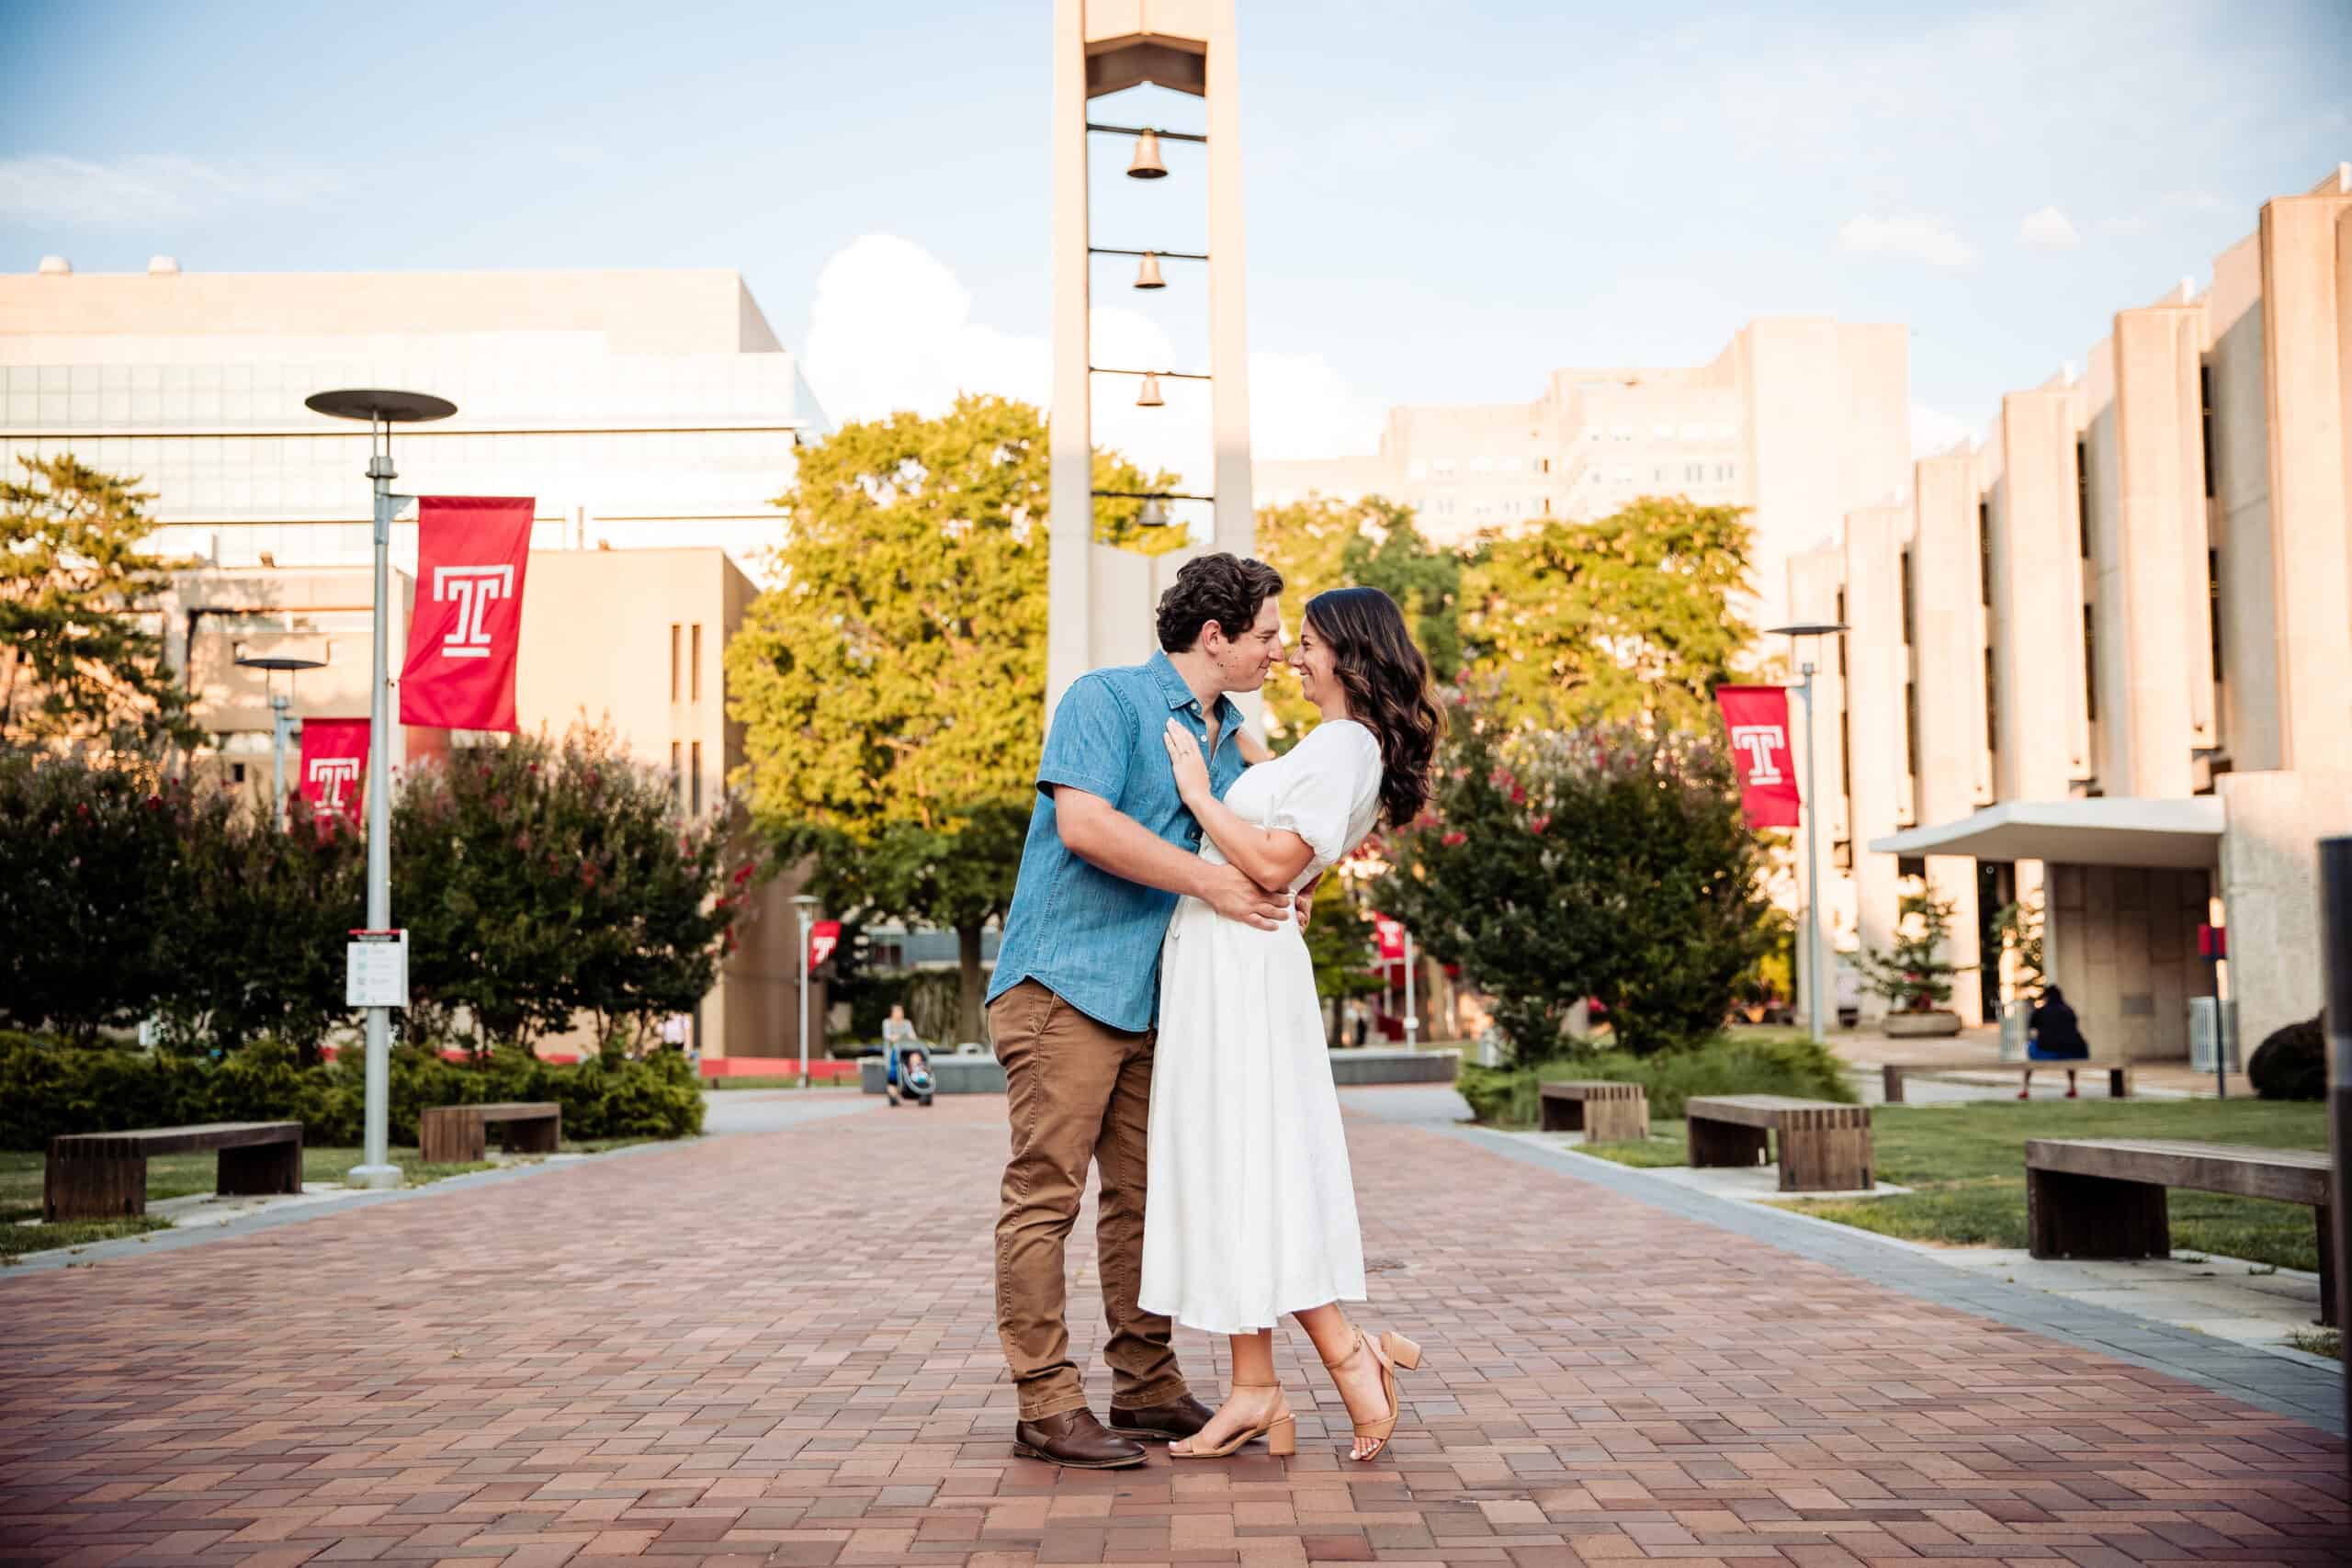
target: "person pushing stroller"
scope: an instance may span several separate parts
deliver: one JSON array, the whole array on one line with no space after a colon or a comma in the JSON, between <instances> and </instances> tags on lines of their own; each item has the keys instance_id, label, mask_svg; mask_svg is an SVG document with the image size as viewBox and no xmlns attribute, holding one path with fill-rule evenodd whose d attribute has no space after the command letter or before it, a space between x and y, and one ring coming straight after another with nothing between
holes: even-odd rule
<instances>
[{"instance_id":1,"label":"person pushing stroller","mask_svg":"<svg viewBox=\"0 0 2352 1568\"><path fill-rule=\"evenodd\" d=\"M927 1108L933 1104L934 1081L926 1053L901 1005L894 1004L882 1030L886 1049L886 1096L890 1105L897 1106L902 1089L909 1100Z\"/></svg>"}]
</instances>

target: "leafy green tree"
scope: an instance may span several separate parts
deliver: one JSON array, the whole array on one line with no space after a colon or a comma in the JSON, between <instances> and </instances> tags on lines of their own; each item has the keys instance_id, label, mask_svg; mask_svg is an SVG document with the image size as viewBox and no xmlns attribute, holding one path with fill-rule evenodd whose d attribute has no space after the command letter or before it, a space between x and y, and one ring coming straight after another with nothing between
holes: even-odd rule
<instances>
[{"instance_id":1,"label":"leafy green tree","mask_svg":"<svg viewBox=\"0 0 2352 1568\"><path fill-rule=\"evenodd\" d=\"M540 735L456 749L445 763L412 770L392 804L393 908L410 932L413 1029L427 1033L453 1027L462 1009L475 1050L564 1029L582 1011L595 1018L601 1054L614 1051L624 1030L695 1006L714 982L743 906L750 864L730 865L724 814L684 819L667 776L630 761L607 729L576 727L559 743Z\"/></svg>"},{"instance_id":2,"label":"leafy green tree","mask_svg":"<svg viewBox=\"0 0 2352 1568\"><path fill-rule=\"evenodd\" d=\"M1747 586L1751 533L1742 508L1700 505L1680 498L1645 497L1610 517L1592 522L1548 521L1532 532L1487 542L1464 583L1464 633L1473 677L1496 683L1503 717L1555 726L1636 721L1652 729L1701 730L1711 722L1712 689L1728 679L1755 633L1736 614L1731 599Z\"/></svg>"},{"instance_id":3,"label":"leafy green tree","mask_svg":"<svg viewBox=\"0 0 2352 1568\"><path fill-rule=\"evenodd\" d=\"M1567 1010L1588 997L1603 1004L1619 1046L1639 1055L1699 1043L1722 1027L1738 977L1770 943L1757 844L1743 824L1728 761L1710 742L1684 732L1655 737L1629 725L1548 732L1508 726L1497 698L1460 699L1440 752L1436 793L1422 818L1383 840L1390 870L1371 891L1382 909L1406 921L1432 958L1459 965L1464 977L1495 998L1495 1016L1521 1066L1555 1055Z\"/></svg>"},{"instance_id":4,"label":"leafy green tree","mask_svg":"<svg viewBox=\"0 0 2352 1568\"><path fill-rule=\"evenodd\" d=\"M831 908L954 928L963 966L963 1038L979 1038L981 928L1011 901L1045 721L1048 473L1046 422L1035 408L1002 398L967 395L936 419L908 413L847 424L802 455L773 573L780 585L756 600L728 649L731 717L744 726L747 788L755 820L787 862L816 855L813 888ZM1098 539L1155 550L1183 544L1182 529L1141 529L1136 500L1100 500L1093 519ZM1133 491L1170 488L1172 476L1147 474L1108 454L1096 457L1095 489Z\"/></svg>"},{"instance_id":5,"label":"leafy green tree","mask_svg":"<svg viewBox=\"0 0 2352 1568\"><path fill-rule=\"evenodd\" d=\"M140 607L167 588L175 563L147 554L140 547L155 527L143 510L153 495L63 456L42 459L20 457L23 477L0 479L0 741L12 746L85 750L96 754L157 755L165 744L193 745L203 734L190 716L192 698L165 664L161 637L143 621Z\"/></svg>"},{"instance_id":6,"label":"leafy green tree","mask_svg":"<svg viewBox=\"0 0 2352 1568\"><path fill-rule=\"evenodd\" d=\"M175 984L174 935L200 888L194 872L231 831L234 807L229 796L137 766L99 765L76 753L0 753L0 1025L28 1031L48 1028L81 1043L94 1042L102 1029L124 1029L145 1018Z\"/></svg>"}]
</instances>

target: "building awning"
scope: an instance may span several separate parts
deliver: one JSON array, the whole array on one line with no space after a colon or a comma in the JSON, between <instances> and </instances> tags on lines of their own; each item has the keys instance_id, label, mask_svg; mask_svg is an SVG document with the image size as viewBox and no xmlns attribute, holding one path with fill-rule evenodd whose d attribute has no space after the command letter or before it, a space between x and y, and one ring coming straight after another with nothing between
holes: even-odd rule
<instances>
[{"instance_id":1,"label":"building awning","mask_svg":"<svg viewBox=\"0 0 2352 1568\"><path fill-rule=\"evenodd\" d=\"M2143 867L2196 868L2216 866L2224 822L2222 804L2215 795L2166 798L2087 797L2052 801L2005 801L1947 824L1915 828L1867 842L1870 852L1887 854L1965 856L1996 861L2035 860L2058 863Z\"/></svg>"}]
</instances>

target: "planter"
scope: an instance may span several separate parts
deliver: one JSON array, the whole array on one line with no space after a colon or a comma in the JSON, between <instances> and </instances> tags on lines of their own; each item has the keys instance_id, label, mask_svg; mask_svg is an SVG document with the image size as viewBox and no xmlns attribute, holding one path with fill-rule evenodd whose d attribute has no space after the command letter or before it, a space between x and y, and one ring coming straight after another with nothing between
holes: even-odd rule
<instances>
[{"instance_id":1,"label":"planter","mask_svg":"<svg viewBox=\"0 0 2352 1568\"><path fill-rule=\"evenodd\" d=\"M1955 1012L1944 1010L1890 1012L1883 1021L1883 1032L1892 1038L1914 1038L1955 1035L1962 1027L1962 1018Z\"/></svg>"}]
</instances>

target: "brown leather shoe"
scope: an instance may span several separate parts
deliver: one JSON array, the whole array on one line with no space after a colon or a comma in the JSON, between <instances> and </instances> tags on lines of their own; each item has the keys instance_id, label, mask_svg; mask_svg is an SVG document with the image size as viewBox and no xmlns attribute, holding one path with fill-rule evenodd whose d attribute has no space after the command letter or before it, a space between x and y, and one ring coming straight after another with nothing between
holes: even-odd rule
<instances>
[{"instance_id":1,"label":"brown leather shoe","mask_svg":"<svg viewBox=\"0 0 2352 1568\"><path fill-rule=\"evenodd\" d=\"M1038 1419L1017 1423L1014 1448L1016 1454L1071 1468L1111 1469L1130 1467L1146 1463L1146 1452L1137 1443L1108 1432L1086 1407Z\"/></svg>"},{"instance_id":2,"label":"brown leather shoe","mask_svg":"<svg viewBox=\"0 0 2352 1568\"><path fill-rule=\"evenodd\" d=\"M1196 1436L1212 1418L1213 1411L1189 1393L1176 1401L1154 1406L1126 1410L1114 1404L1109 1410L1109 1430L1128 1438L1162 1442Z\"/></svg>"}]
</instances>

